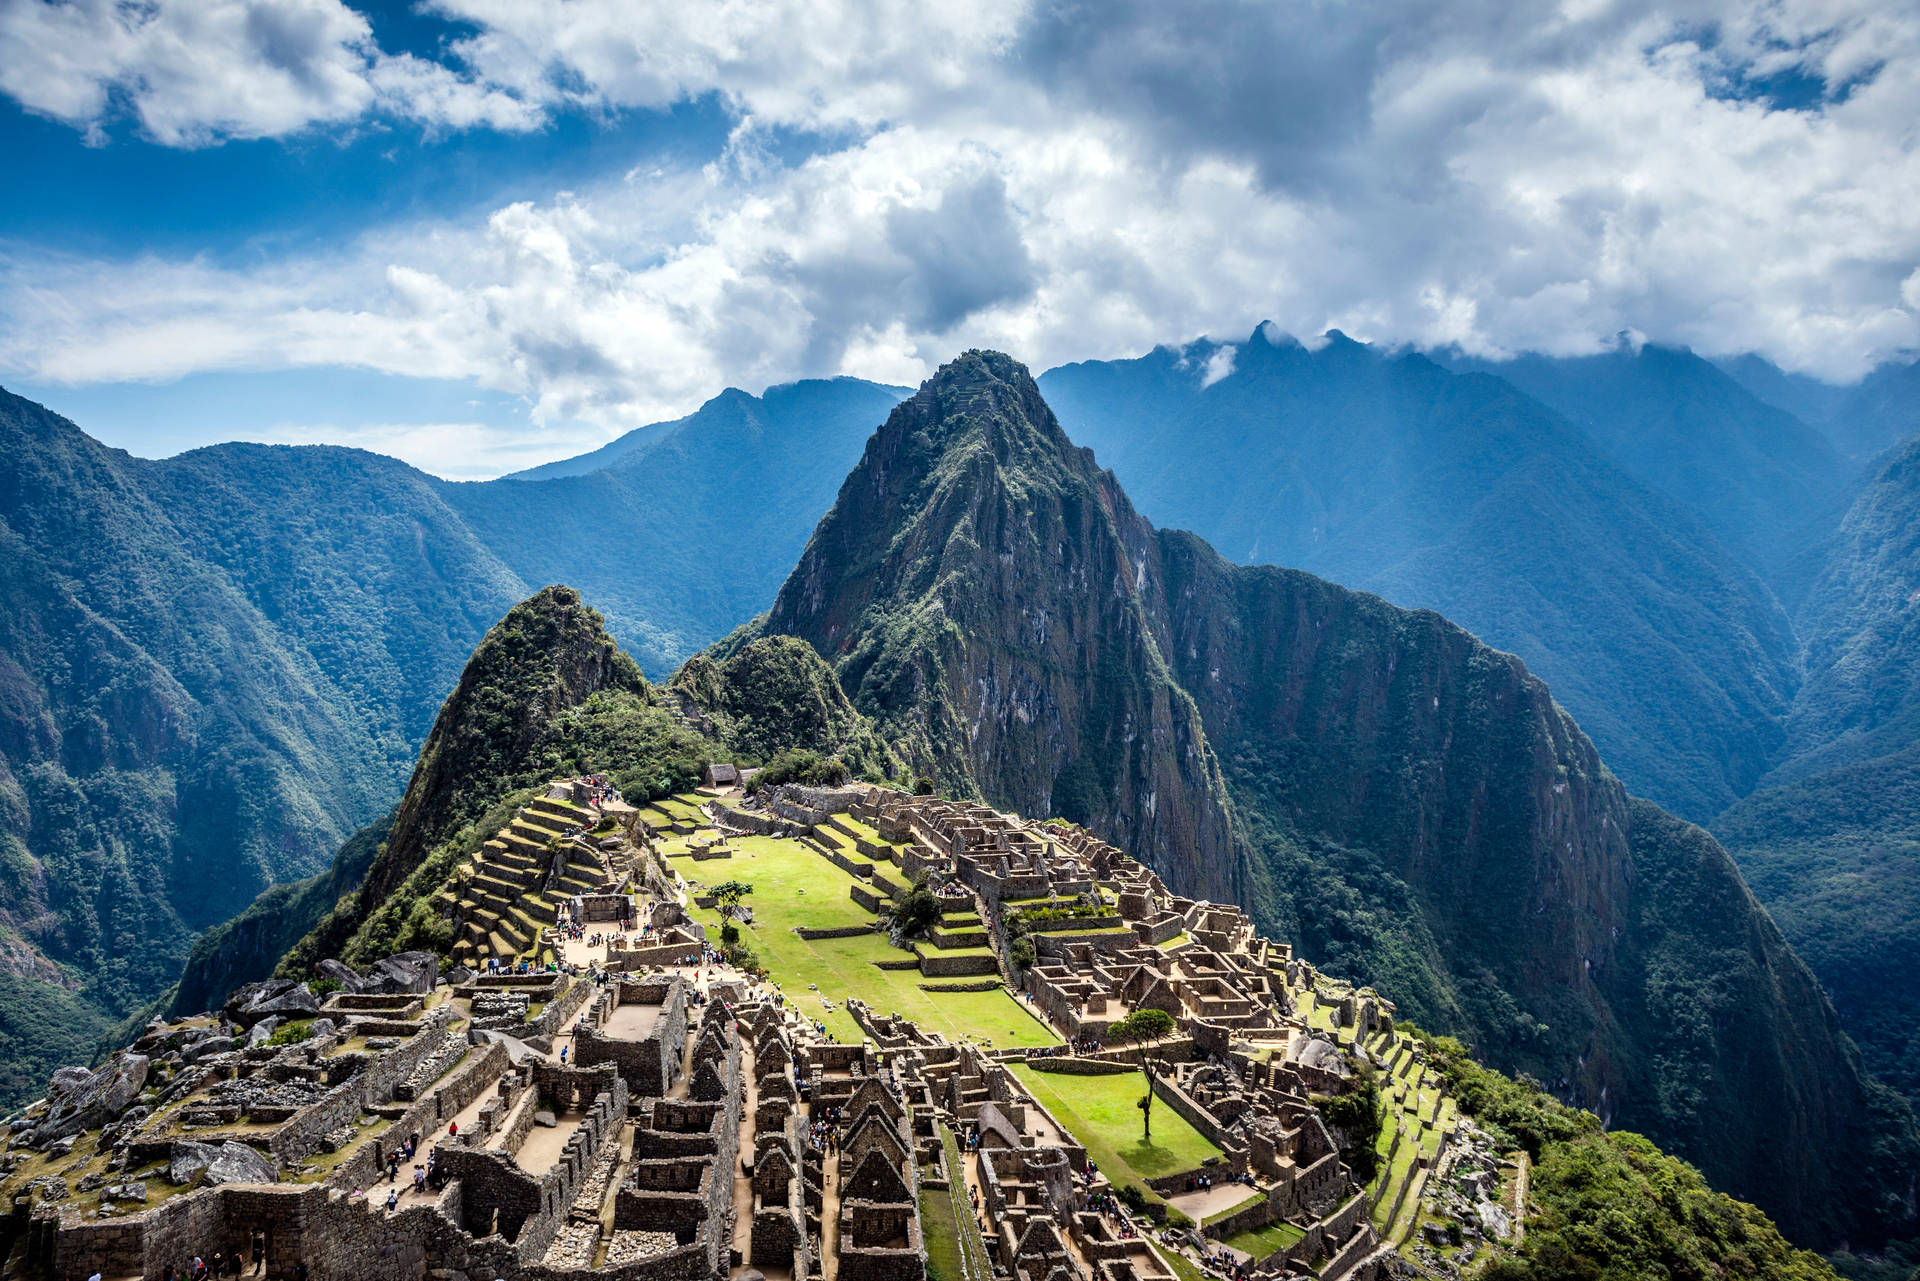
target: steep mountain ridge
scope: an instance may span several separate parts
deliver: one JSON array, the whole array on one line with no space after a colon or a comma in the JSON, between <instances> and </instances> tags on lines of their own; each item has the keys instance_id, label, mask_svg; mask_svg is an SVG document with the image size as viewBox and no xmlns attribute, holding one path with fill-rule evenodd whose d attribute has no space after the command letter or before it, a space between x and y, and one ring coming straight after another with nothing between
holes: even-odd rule
<instances>
[{"instance_id":1,"label":"steep mountain ridge","mask_svg":"<svg viewBox=\"0 0 1920 1281\"><path fill-rule=\"evenodd\" d=\"M1887 1230L1919 1158L1910 1113L1862 1073L1814 979L1788 949L1712 838L1627 795L1582 733L1521 664L1430 613L1410 613L1295 571L1229 565L1191 534L1154 531L1086 451L1071 446L1024 368L996 353L969 352L932 377L875 435L767 616L746 633L800 635L830 659L857 705L947 785L1012 808L1073 816L1148 860L1183 892L1234 898L1307 951L1394 992L1406 1014L1470 1036L1498 1063L1534 1070L1566 1093L1681 1150L1730 1191L1759 1200L1803 1239L1824 1241ZM1787 1133L1723 1141L1718 1128L1755 1115L1793 1117Z\"/></svg>"},{"instance_id":2,"label":"steep mountain ridge","mask_svg":"<svg viewBox=\"0 0 1920 1281\"><path fill-rule=\"evenodd\" d=\"M1735 853L1756 889L1819 975L1874 1069L1911 1098L1920 1099L1919 997L1907 977L1920 940L1920 438L1888 454L1853 505L1827 549L1824 568L1797 620L1807 639L1807 680L1787 722L1790 736L1782 759L1760 788L1714 820L1715 831Z\"/></svg>"}]
</instances>

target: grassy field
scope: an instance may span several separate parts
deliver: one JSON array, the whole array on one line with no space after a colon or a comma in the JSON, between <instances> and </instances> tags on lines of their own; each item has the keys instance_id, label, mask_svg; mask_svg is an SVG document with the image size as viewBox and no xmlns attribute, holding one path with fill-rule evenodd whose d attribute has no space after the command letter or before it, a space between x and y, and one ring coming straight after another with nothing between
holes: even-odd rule
<instances>
[{"instance_id":1,"label":"grassy field","mask_svg":"<svg viewBox=\"0 0 1920 1281\"><path fill-rule=\"evenodd\" d=\"M1305 1235L1302 1229L1286 1223L1275 1223L1261 1229L1239 1233L1225 1239L1224 1244L1260 1259L1291 1246Z\"/></svg>"},{"instance_id":2,"label":"grassy field","mask_svg":"<svg viewBox=\"0 0 1920 1281\"><path fill-rule=\"evenodd\" d=\"M923 1241L927 1255L926 1270L929 1281L966 1281L961 1260L961 1249L951 1194L946 1190L923 1190L920 1195L920 1204Z\"/></svg>"},{"instance_id":3,"label":"grassy field","mask_svg":"<svg viewBox=\"0 0 1920 1281\"><path fill-rule=\"evenodd\" d=\"M875 960L911 960L912 953L894 948L882 934L808 941L793 933L794 926L821 929L871 924L876 917L850 898L851 876L797 841L753 836L734 839L736 854L731 860L676 864L683 875L711 884L734 878L754 885L754 893L745 900L756 918L741 934L799 1012L822 1021L839 1040L858 1041L862 1035L843 1005L847 996L857 996L880 1013L901 1015L954 1041L970 1036L1000 1047L1055 1045L1057 1037L1004 990L965 993L929 993L918 988L924 977L916 970L884 971L873 966ZM694 917L718 930L718 913L695 908ZM835 1003L830 1012L820 1004L823 997Z\"/></svg>"},{"instance_id":4,"label":"grassy field","mask_svg":"<svg viewBox=\"0 0 1920 1281\"><path fill-rule=\"evenodd\" d=\"M1090 1158L1118 1185L1195 1168L1207 1157L1220 1155L1220 1150L1162 1102L1155 1105L1152 1120L1154 1135L1151 1145L1141 1139L1141 1113L1136 1105L1144 1090L1144 1080L1139 1074L1084 1076L1037 1072L1023 1064L1012 1068L1027 1087L1088 1151Z\"/></svg>"}]
</instances>

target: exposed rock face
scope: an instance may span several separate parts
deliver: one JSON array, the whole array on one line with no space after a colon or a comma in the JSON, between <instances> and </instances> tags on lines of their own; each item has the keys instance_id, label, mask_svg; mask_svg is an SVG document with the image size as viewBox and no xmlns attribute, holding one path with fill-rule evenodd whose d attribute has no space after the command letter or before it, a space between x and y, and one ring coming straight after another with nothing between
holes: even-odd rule
<instances>
[{"instance_id":1,"label":"exposed rock face","mask_svg":"<svg viewBox=\"0 0 1920 1281\"><path fill-rule=\"evenodd\" d=\"M1909 1114L1861 1072L1818 986L1751 900L1726 854L1703 833L1626 794L1588 740L1524 666L1428 611L1406 611L1293 570L1230 565L1193 535L1152 529L1087 452L1069 444L1023 368L997 353L970 352L939 372L876 433L758 632L802 636L832 662L857 706L943 785L1012 809L1072 817L1147 861L1182 894L1243 903L1262 924L1348 977L1386 989L1415 1022L1469 1039L1496 1065L1534 1072L1558 1091L1696 1161L1722 1188L1760 1203L1806 1244L1875 1236L1913 1213L1895 1194L1920 1172L1920 1145ZM1751 1124L1767 1115L1796 1117L1785 1134Z\"/></svg>"},{"instance_id":2,"label":"exposed rock face","mask_svg":"<svg viewBox=\"0 0 1920 1281\"><path fill-rule=\"evenodd\" d=\"M44 1146L107 1124L127 1109L145 1088L150 1060L142 1054L128 1052L93 1072L78 1068L60 1069L49 1088L49 1116L33 1131L33 1146Z\"/></svg>"},{"instance_id":3,"label":"exposed rock face","mask_svg":"<svg viewBox=\"0 0 1920 1281\"><path fill-rule=\"evenodd\" d=\"M375 964L368 976L364 990L384 994L425 994L433 991L438 973L438 958L434 953L423 951L411 951L384 958Z\"/></svg>"},{"instance_id":4,"label":"exposed rock face","mask_svg":"<svg viewBox=\"0 0 1920 1281\"><path fill-rule=\"evenodd\" d=\"M174 1185L183 1186L192 1183L204 1173L204 1182L210 1186L231 1183L273 1182L275 1176L274 1167L267 1157L247 1145L232 1140L216 1145L176 1140L171 1149L168 1177Z\"/></svg>"},{"instance_id":5,"label":"exposed rock face","mask_svg":"<svg viewBox=\"0 0 1920 1281\"><path fill-rule=\"evenodd\" d=\"M285 1019L308 1016L318 1012L320 1002L306 984L286 979L276 979L246 985L236 991L226 1004L225 1011L228 1018L243 1027L250 1027L271 1015Z\"/></svg>"}]
</instances>

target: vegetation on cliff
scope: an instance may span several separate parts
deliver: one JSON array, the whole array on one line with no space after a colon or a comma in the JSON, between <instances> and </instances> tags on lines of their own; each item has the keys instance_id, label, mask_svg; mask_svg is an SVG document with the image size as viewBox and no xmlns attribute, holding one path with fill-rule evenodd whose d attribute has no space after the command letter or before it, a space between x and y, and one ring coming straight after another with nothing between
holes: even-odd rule
<instances>
[{"instance_id":1,"label":"vegetation on cliff","mask_svg":"<svg viewBox=\"0 0 1920 1281\"><path fill-rule=\"evenodd\" d=\"M831 670L812 646L794 637L770 636L725 643L689 660L673 678L668 695L683 694L712 722L714 735L745 763L766 765L785 753L804 751L839 759L852 773L881 780L899 773L899 761L868 720L855 708Z\"/></svg>"},{"instance_id":2,"label":"vegetation on cliff","mask_svg":"<svg viewBox=\"0 0 1920 1281\"><path fill-rule=\"evenodd\" d=\"M1712 1189L1694 1166L1666 1154L1638 1133L1605 1131L1594 1114L1566 1106L1528 1080L1513 1080L1476 1062L1457 1040L1422 1035L1432 1064L1444 1074L1459 1105L1505 1152L1524 1151L1532 1163L1524 1244L1479 1275L1492 1281L1715 1281L1739 1276L1744 1281L1832 1281L1835 1274L1819 1256L1793 1247L1760 1209Z\"/></svg>"}]
</instances>

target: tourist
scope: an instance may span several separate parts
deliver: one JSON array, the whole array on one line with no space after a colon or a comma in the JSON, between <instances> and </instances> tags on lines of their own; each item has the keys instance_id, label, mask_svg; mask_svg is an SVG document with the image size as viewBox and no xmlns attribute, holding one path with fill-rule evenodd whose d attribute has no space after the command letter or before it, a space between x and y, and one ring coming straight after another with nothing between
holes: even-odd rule
<instances>
[{"instance_id":1,"label":"tourist","mask_svg":"<svg viewBox=\"0 0 1920 1281\"><path fill-rule=\"evenodd\" d=\"M397 1209L399 1197L399 1193L397 1189L391 1189L388 1194L386 1204L386 1209L390 1213Z\"/></svg>"}]
</instances>

